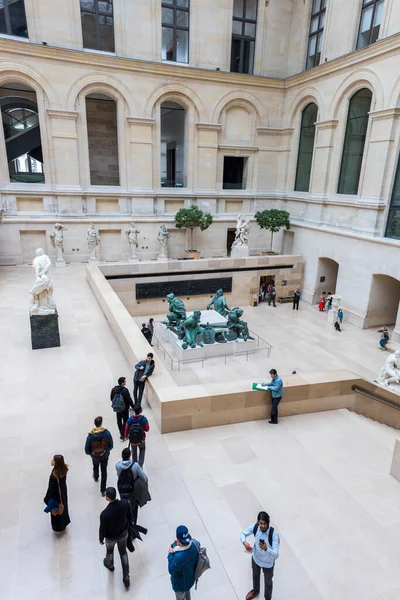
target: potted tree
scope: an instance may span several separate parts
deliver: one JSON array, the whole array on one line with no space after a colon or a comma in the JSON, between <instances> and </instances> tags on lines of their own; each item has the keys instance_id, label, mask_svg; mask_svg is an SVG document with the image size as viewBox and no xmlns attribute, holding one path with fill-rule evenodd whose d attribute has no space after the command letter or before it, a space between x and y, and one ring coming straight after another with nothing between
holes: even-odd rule
<instances>
[{"instance_id":1,"label":"potted tree","mask_svg":"<svg viewBox=\"0 0 400 600\"><path fill-rule=\"evenodd\" d=\"M255 219L260 228L269 230L271 233L270 244L270 250L262 254L273 254L272 248L273 244L273 235L278 232L283 228L290 229L290 217L289 212L282 210L274 209L270 209L255 213Z\"/></svg>"},{"instance_id":2,"label":"potted tree","mask_svg":"<svg viewBox=\"0 0 400 600\"><path fill-rule=\"evenodd\" d=\"M190 249L185 249L185 258L200 259L200 252L194 249L193 248L193 230L198 227L204 232L212 223L212 214L203 212L198 206L194 205L189 208L182 208L175 214L175 224L176 228L181 229L181 228L190 230Z\"/></svg>"}]
</instances>

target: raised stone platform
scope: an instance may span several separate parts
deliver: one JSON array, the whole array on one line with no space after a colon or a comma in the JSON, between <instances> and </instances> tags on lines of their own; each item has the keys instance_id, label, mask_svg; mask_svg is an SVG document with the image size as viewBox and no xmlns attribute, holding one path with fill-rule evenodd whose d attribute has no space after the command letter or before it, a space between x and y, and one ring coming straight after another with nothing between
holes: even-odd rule
<instances>
[{"instance_id":1,"label":"raised stone platform","mask_svg":"<svg viewBox=\"0 0 400 600\"><path fill-rule=\"evenodd\" d=\"M258 348L256 340L250 340L246 341L242 339L233 340L225 343L203 344L203 347L199 347L182 349L183 340L179 340L175 333L162 323L156 323L156 333L161 340L170 343L178 359L183 362L192 362L212 357L239 354L249 351L254 351ZM204 326L208 324L213 325L217 331L226 331L225 328L218 328L219 324L223 325L227 323L227 319L214 310L202 310L200 324ZM187 317L191 316L193 312L188 312Z\"/></svg>"}]
</instances>

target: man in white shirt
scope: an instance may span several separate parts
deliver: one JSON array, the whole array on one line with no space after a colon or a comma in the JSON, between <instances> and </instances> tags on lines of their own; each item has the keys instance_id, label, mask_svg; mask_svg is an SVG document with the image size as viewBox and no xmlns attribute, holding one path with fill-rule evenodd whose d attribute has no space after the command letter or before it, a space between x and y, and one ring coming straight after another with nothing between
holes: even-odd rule
<instances>
[{"instance_id":1,"label":"man in white shirt","mask_svg":"<svg viewBox=\"0 0 400 600\"><path fill-rule=\"evenodd\" d=\"M247 593L246 600L252 600L258 596L260 591L261 568L264 574L265 592L265 600L271 600L272 596L273 585L272 581L275 561L279 556L279 537L276 531L270 525L270 517L265 511L261 511L258 515L257 522L249 526L246 530L242 531L240 540L248 552L252 552L252 562L253 584L253 589ZM254 535L254 545L249 544L246 539L249 535Z\"/></svg>"}]
</instances>

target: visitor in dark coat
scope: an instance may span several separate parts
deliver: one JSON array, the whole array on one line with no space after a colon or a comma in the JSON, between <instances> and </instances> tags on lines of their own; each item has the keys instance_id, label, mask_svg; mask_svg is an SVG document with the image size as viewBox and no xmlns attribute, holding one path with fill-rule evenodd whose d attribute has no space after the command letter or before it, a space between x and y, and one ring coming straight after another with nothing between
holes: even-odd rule
<instances>
[{"instance_id":1,"label":"visitor in dark coat","mask_svg":"<svg viewBox=\"0 0 400 600\"><path fill-rule=\"evenodd\" d=\"M48 488L43 502L48 506L54 505L54 500L59 506L62 502L63 508L62 514L53 515L53 511L51 511L51 523L53 531L58 532L64 531L70 522L70 519L68 509L68 503L66 479L68 468L64 461L64 457L61 455L54 455L51 464L53 467L49 480Z\"/></svg>"}]
</instances>

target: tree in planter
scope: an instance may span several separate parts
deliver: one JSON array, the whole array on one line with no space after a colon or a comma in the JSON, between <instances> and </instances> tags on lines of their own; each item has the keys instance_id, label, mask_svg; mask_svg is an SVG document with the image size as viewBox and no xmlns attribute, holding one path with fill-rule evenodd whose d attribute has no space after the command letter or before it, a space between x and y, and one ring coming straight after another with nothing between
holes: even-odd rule
<instances>
[{"instance_id":1,"label":"tree in planter","mask_svg":"<svg viewBox=\"0 0 400 600\"><path fill-rule=\"evenodd\" d=\"M193 251L193 230L198 227L204 232L212 223L213 219L211 213L206 213L199 209L198 206L194 205L189 208L182 208L175 214L175 224L176 228L180 229L182 228L190 230L190 241L191 249L188 251Z\"/></svg>"},{"instance_id":2,"label":"tree in planter","mask_svg":"<svg viewBox=\"0 0 400 600\"><path fill-rule=\"evenodd\" d=\"M274 233L278 232L283 228L290 229L290 216L288 211L275 209L271 209L255 213L255 219L257 223L261 229L266 229L271 231L271 237L270 248L269 252L272 253L273 237Z\"/></svg>"}]
</instances>

